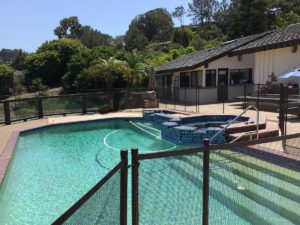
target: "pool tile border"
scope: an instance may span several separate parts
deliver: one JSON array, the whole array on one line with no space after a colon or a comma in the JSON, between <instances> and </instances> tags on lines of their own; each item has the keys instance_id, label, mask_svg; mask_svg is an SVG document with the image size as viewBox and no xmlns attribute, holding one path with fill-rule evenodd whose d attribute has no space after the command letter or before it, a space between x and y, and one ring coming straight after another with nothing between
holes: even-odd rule
<instances>
[{"instance_id":1,"label":"pool tile border","mask_svg":"<svg viewBox=\"0 0 300 225\"><path fill-rule=\"evenodd\" d=\"M15 146L17 143L19 136L20 132L18 131L13 131L7 143L4 148L4 149L0 155L0 188L4 178L9 165L10 160L12 157L14 150Z\"/></svg>"}]
</instances>

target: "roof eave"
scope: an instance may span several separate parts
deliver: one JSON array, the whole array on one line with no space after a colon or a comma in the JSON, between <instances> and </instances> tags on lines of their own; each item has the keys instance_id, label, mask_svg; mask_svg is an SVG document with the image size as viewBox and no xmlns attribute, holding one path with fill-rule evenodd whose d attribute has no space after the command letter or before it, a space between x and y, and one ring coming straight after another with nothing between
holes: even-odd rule
<instances>
[{"instance_id":1,"label":"roof eave","mask_svg":"<svg viewBox=\"0 0 300 225\"><path fill-rule=\"evenodd\" d=\"M277 43L261 46L245 49L234 51L233 50L230 54L230 56L233 56L245 54L249 54L257 52L271 50L280 48L289 47L297 45L300 45L300 37L299 39L287 41L279 43Z\"/></svg>"}]
</instances>

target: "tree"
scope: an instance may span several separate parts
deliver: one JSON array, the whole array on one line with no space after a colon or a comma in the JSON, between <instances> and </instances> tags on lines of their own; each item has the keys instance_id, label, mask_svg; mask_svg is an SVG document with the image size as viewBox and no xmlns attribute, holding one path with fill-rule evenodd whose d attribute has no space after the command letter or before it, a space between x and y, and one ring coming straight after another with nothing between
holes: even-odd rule
<instances>
[{"instance_id":1,"label":"tree","mask_svg":"<svg viewBox=\"0 0 300 225\"><path fill-rule=\"evenodd\" d=\"M177 43L185 47L187 47L189 46L191 41L193 37L193 33L191 29L185 28L177 28L175 29L174 30L172 40L173 43Z\"/></svg>"},{"instance_id":2,"label":"tree","mask_svg":"<svg viewBox=\"0 0 300 225\"><path fill-rule=\"evenodd\" d=\"M154 10L149 11L144 14L138 16L133 19L125 36L126 49L130 50L137 49L144 49L148 42L150 43L157 42L164 42L170 40L172 35L173 23L171 16L166 9L159 8Z\"/></svg>"},{"instance_id":3,"label":"tree","mask_svg":"<svg viewBox=\"0 0 300 225\"><path fill-rule=\"evenodd\" d=\"M194 34L193 35L192 40L190 44L195 50L200 50L204 49L204 47L206 43L206 41L200 37L201 36L197 33L196 33Z\"/></svg>"},{"instance_id":4,"label":"tree","mask_svg":"<svg viewBox=\"0 0 300 225\"><path fill-rule=\"evenodd\" d=\"M213 17L213 20L215 24L225 35L228 34L229 28L229 21L230 14L229 16L230 10L230 6L231 6L228 0L223 0L219 2L218 7Z\"/></svg>"},{"instance_id":5,"label":"tree","mask_svg":"<svg viewBox=\"0 0 300 225\"><path fill-rule=\"evenodd\" d=\"M300 23L300 15L293 13L295 12L290 12L288 13L281 13L277 15L276 14L275 22L273 26L273 27L277 29L278 28L284 28L291 24Z\"/></svg>"},{"instance_id":6,"label":"tree","mask_svg":"<svg viewBox=\"0 0 300 225\"><path fill-rule=\"evenodd\" d=\"M188 10L189 14L188 15L192 17L192 19L193 23L198 25L198 24L202 25L211 21L216 10L218 5L218 1L216 0L193 0L191 4L190 2L188 5L189 9Z\"/></svg>"},{"instance_id":7,"label":"tree","mask_svg":"<svg viewBox=\"0 0 300 225\"><path fill-rule=\"evenodd\" d=\"M0 55L0 62L2 62L8 64L14 63L13 62L18 54L23 50L19 49L7 49L3 48L2 50L1 48Z\"/></svg>"},{"instance_id":8,"label":"tree","mask_svg":"<svg viewBox=\"0 0 300 225\"><path fill-rule=\"evenodd\" d=\"M107 90L110 91L112 90L113 84L115 77L113 76L115 72L116 73L125 73L126 68L126 64L124 61L118 60L113 57L112 57L107 60L101 59L97 59L92 62L89 69L90 74L94 75L95 76L103 76L104 80L105 79Z\"/></svg>"},{"instance_id":9,"label":"tree","mask_svg":"<svg viewBox=\"0 0 300 225\"><path fill-rule=\"evenodd\" d=\"M82 34L83 31L82 26L79 22L79 21L78 17L74 16L70 16L72 17L65 18L60 21L60 25L56 28L54 29L54 33L59 39L64 38L66 38L79 39Z\"/></svg>"},{"instance_id":10,"label":"tree","mask_svg":"<svg viewBox=\"0 0 300 225\"><path fill-rule=\"evenodd\" d=\"M129 88L133 86L134 85L138 86L144 83L150 71L150 66L149 66L141 61L141 59L138 55L137 52L132 52L134 53L129 53L127 54L125 68L123 68L123 75L127 82L127 87Z\"/></svg>"},{"instance_id":11,"label":"tree","mask_svg":"<svg viewBox=\"0 0 300 225\"><path fill-rule=\"evenodd\" d=\"M179 20L181 27L184 25L184 17L186 13L185 9L182 5L177 7L176 7L174 12L172 14L173 17Z\"/></svg>"},{"instance_id":12,"label":"tree","mask_svg":"<svg viewBox=\"0 0 300 225\"><path fill-rule=\"evenodd\" d=\"M135 23L134 23L130 25L129 29L126 33L125 38L125 46L127 50L131 51L135 49L142 50L145 48L148 43L147 37L144 34L138 27L139 26Z\"/></svg>"},{"instance_id":13,"label":"tree","mask_svg":"<svg viewBox=\"0 0 300 225\"><path fill-rule=\"evenodd\" d=\"M104 46L111 46L113 43L113 39L110 35L104 34L97 30L92 28L89 26L83 26L81 30L82 30L82 32L79 38L83 45L84 44L86 47L91 48L92 48L103 45Z\"/></svg>"},{"instance_id":14,"label":"tree","mask_svg":"<svg viewBox=\"0 0 300 225\"><path fill-rule=\"evenodd\" d=\"M125 36L121 35L117 36L116 36L113 41L113 46L118 49L124 49L125 43Z\"/></svg>"},{"instance_id":15,"label":"tree","mask_svg":"<svg viewBox=\"0 0 300 225\"><path fill-rule=\"evenodd\" d=\"M24 51L20 50L16 56L13 62L12 63L12 67L17 70L24 70L26 68L25 61L25 60L28 55L28 53Z\"/></svg>"},{"instance_id":16,"label":"tree","mask_svg":"<svg viewBox=\"0 0 300 225\"><path fill-rule=\"evenodd\" d=\"M30 84L32 80L38 77L42 79L43 84L53 86L57 86L61 84L61 79L63 75L67 72L67 66L73 56L88 50L80 42L75 40L69 39L60 39L49 42L44 43L41 47L39 47L35 54L29 55L26 59L26 65L25 76L27 84Z\"/></svg>"},{"instance_id":17,"label":"tree","mask_svg":"<svg viewBox=\"0 0 300 225\"><path fill-rule=\"evenodd\" d=\"M237 38L263 32L268 30L268 18L267 14L268 8L267 10L268 3L267 5L267 0L234 0L230 10L231 10L230 15L230 20L231 18L229 29L229 34L230 38Z\"/></svg>"},{"instance_id":18,"label":"tree","mask_svg":"<svg viewBox=\"0 0 300 225\"><path fill-rule=\"evenodd\" d=\"M0 63L0 94L3 95L7 94L9 93L9 89L13 87L13 71L10 66L6 65L2 63Z\"/></svg>"}]
</instances>

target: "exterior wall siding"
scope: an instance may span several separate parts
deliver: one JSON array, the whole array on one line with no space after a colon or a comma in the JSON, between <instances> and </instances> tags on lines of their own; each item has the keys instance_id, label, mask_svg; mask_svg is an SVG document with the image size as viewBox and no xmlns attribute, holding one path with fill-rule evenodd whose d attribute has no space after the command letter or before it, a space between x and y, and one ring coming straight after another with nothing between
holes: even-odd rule
<instances>
[{"instance_id":1,"label":"exterior wall siding","mask_svg":"<svg viewBox=\"0 0 300 225\"><path fill-rule=\"evenodd\" d=\"M238 56L228 57L230 56L225 56L212 62L210 62L207 69L215 69L222 68L235 69L247 69L252 68L253 70L255 63L255 54L248 54L242 56L242 60L240 61L238 60Z\"/></svg>"},{"instance_id":2,"label":"exterior wall siding","mask_svg":"<svg viewBox=\"0 0 300 225\"><path fill-rule=\"evenodd\" d=\"M272 71L277 77L296 68L300 66L300 45L297 46L297 51L293 53L292 51L292 47L281 48L277 49L258 52L256 52L255 57L254 83L264 83L269 80L268 76L272 74Z\"/></svg>"},{"instance_id":3,"label":"exterior wall siding","mask_svg":"<svg viewBox=\"0 0 300 225\"><path fill-rule=\"evenodd\" d=\"M217 102L217 88L200 88L198 89L199 95L199 100L198 100L200 104L210 103L214 103ZM186 96L186 102L189 103L195 103L196 101L196 89L194 88L189 88L183 89L185 88L180 88L179 91L179 100L182 102L184 102Z\"/></svg>"}]
</instances>

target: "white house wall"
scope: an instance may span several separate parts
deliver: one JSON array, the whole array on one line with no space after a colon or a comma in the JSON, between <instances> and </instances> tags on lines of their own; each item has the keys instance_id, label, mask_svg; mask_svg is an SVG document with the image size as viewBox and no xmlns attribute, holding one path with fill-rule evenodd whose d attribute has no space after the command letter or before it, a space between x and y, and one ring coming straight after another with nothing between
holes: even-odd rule
<instances>
[{"instance_id":1,"label":"white house wall","mask_svg":"<svg viewBox=\"0 0 300 225\"><path fill-rule=\"evenodd\" d=\"M214 61L209 63L207 69L216 69L221 68L236 69L246 69L253 68L254 70L255 60L255 54L248 54L242 56L241 61L238 60L238 56L228 57L230 56L225 56Z\"/></svg>"},{"instance_id":2,"label":"white house wall","mask_svg":"<svg viewBox=\"0 0 300 225\"><path fill-rule=\"evenodd\" d=\"M254 83L264 83L270 79L271 78L267 77L273 73L277 76L279 76L294 69L298 67L300 67L300 45L297 46L297 51L293 53L292 50L293 47L289 47L276 49L272 50L257 52L255 58L255 70Z\"/></svg>"}]
</instances>

